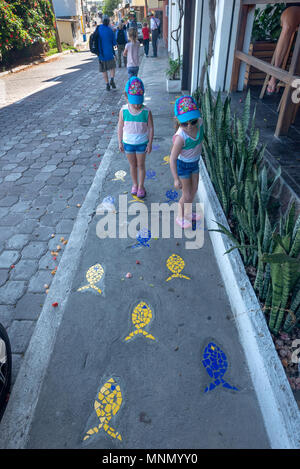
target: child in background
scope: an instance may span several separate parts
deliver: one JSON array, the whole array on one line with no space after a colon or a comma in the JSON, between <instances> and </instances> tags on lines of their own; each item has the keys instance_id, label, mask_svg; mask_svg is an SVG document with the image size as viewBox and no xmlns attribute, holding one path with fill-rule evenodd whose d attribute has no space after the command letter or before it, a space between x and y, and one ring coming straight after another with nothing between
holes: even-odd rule
<instances>
[{"instance_id":1,"label":"child in background","mask_svg":"<svg viewBox=\"0 0 300 469\"><path fill-rule=\"evenodd\" d=\"M130 165L130 172L133 184L131 194L135 195L140 198L144 198L146 195L144 184L145 176L145 163L146 153L150 154L152 149L152 143L154 135L153 119L151 111L143 104L144 98L144 86L141 79L134 76L129 79L125 88L125 95L128 103L122 107L119 114L118 130L119 150L125 153Z\"/></svg>"},{"instance_id":2,"label":"child in background","mask_svg":"<svg viewBox=\"0 0 300 469\"><path fill-rule=\"evenodd\" d=\"M146 22L144 23L143 24L142 32L143 36L143 41L145 56L148 57L149 51L149 44L150 30Z\"/></svg>"},{"instance_id":3,"label":"child in background","mask_svg":"<svg viewBox=\"0 0 300 469\"><path fill-rule=\"evenodd\" d=\"M128 32L129 41L126 45L123 55L127 58L127 66L128 76L129 80L132 76L137 76L139 69L139 57L140 45L137 34L137 29L131 27Z\"/></svg>"},{"instance_id":4,"label":"child in background","mask_svg":"<svg viewBox=\"0 0 300 469\"><path fill-rule=\"evenodd\" d=\"M174 110L175 116L177 119L177 130L173 138L173 145L170 157L170 166L174 181L175 189L182 189L182 195L178 205L178 215L176 219L176 223L183 228L192 228L192 220L199 220L201 217L187 209L183 204L192 204L198 188L199 176L199 161L202 149L203 133L203 126L200 111L192 96L182 96L176 100Z\"/></svg>"}]
</instances>

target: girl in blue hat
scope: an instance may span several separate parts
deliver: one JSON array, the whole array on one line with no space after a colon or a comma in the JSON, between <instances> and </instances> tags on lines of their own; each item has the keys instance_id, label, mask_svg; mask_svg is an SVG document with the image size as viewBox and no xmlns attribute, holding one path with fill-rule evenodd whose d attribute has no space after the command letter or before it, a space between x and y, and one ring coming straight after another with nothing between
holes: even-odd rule
<instances>
[{"instance_id":1,"label":"girl in blue hat","mask_svg":"<svg viewBox=\"0 0 300 469\"><path fill-rule=\"evenodd\" d=\"M188 210L186 204L192 204L198 188L199 176L199 161L202 149L203 133L203 127L200 110L192 96L182 96L175 101L174 111L177 122L177 130L173 138L173 145L170 157L170 166L174 181L175 189L182 189L182 195L178 205L178 215L176 219L176 223L183 228L192 228L192 220L197 220L201 217Z\"/></svg>"},{"instance_id":2,"label":"girl in blue hat","mask_svg":"<svg viewBox=\"0 0 300 469\"><path fill-rule=\"evenodd\" d=\"M127 100L127 104L121 108L119 115L118 130L119 150L125 153L130 165L130 171L133 184L131 194L143 199L146 195L144 184L146 170L145 165L146 153L150 154L152 149L152 143L154 135L154 130L152 114L150 110L143 104L144 98L144 85L140 78L133 76L128 81L125 88L125 95Z\"/></svg>"}]
</instances>

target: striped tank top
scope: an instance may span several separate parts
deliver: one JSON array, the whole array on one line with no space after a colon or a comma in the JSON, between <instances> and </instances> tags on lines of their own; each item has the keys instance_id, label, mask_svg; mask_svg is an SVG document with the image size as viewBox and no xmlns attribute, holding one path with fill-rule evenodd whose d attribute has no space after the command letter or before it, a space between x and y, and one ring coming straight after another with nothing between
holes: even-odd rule
<instances>
[{"instance_id":1,"label":"striped tank top","mask_svg":"<svg viewBox=\"0 0 300 469\"><path fill-rule=\"evenodd\" d=\"M184 143L181 152L178 157L179 160L186 162L194 162L200 159L201 153L203 137L203 126L200 120L200 127L198 130L196 138L190 137L180 126L177 131L173 137L173 143L177 134L183 139Z\"/></svg>"},{"instance_id":2,"label":"striped tank top","mask_svg":"<svg viewBox=\"0 0 300 469\"><path fill-rule=\"evenodd\" d=\"M122 107L124 127L123 125L123 143L134 145L138 145L148 143L148 122L149 110L144 104L138 113L134 114L130 112L128 104L127 104Z\"/></svg>"}]
</instances>

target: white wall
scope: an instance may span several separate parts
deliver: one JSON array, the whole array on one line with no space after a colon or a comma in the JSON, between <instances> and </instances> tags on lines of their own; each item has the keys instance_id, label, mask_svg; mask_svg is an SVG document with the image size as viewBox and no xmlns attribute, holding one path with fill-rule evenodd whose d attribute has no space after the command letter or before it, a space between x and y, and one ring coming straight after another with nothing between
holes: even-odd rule
<instances>
[{"instance_id":1,"label":"white wall","mask_svg":"<svg viewBox=\"0 0 300 469\"><path fill-rule=\"evenodd\" d=\"M179 20L179 11L178 9L176 0L175 1L169 0L169 30L168 47L169 55L174 59L178 58L177 55L177 49L175 41L171 38L171 31L177 29ZM181 33L180 48L181 52L183 49L183 41L184 19L183 17L182 24Z\"/></svg>"},{"instance_id":2,"label":"white wall","mask_svg":"<svg viewBox=\"0 0 300 469\"><path fill-rule=\"evenodd\" d=\"M79 0L53 0L54 10L55 10L55 14L57 17L64 16L80 16L81 14L81 1Z\"/></svg>"},{"instance_id":3,"label":"white wall","mask_svg":"<svg viewBox=\"0 0 300 469\"><path fill-rule=\"evenodd\" d=\"M237 27L239 14L240 0L217 0L216 7L216 29L214 51L214 56L212 57L210 71L210 82L213 90L229 91L230 87L231 77L236 39Z\"/></svg>"},{"instance_id":4,"label":"white wall","mask_svg":"<svg viewBox=\"0 0 300 469\"><path fill-rule=\"evenodd\" d=\"M230 87L238 21L241 0L217 0L215 13L216 27L214 46L214 52L209 70L210 83L213 90L229 91ZM195 21L193 51L193 64L192 73L191 92L195 91L198 85L200 79L202 67L205 62L208 47L210 20L209 19L209 0L196 0L195 13ZM176 28L178 24L179 14L176 0L169 0L169 43L168 47L169 55L173 58L177 58L177 53L175 43L170 36L170 31ZM248 48L251 32L253 19L250 15L248 22L244 44L244 51ZM183 50L184 24L184 20L182 25L181 50ZM240 78L240 84L243 80L244 68L242 68Z\"/></svg>"}]
</instances>

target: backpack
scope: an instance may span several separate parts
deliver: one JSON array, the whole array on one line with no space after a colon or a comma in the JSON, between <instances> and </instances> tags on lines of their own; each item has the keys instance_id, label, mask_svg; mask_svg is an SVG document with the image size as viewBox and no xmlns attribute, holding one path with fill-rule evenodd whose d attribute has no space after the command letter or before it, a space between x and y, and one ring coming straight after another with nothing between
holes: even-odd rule
<instances>
[{"instance_id":1,"label":"backpack","mask_svg":"<svg viewBox=\"0 0 300 469\"><path fill-rule=\"evenodd\" d=\"M160 21L159 19L159 23L158 25L156 20L159 18L153 18L156 25L157 26L158 34L159 36L161 33L161 26Z\"/></svg>"},{"instance_id":2,"label":"backpack","mask_svg":"<svg viewBox=\"0 0 300 469\"><path fill-rule=\"evenodd\" d=\"M90 35L89 42L89 47L90 51L94 54L99 55L98 40L98 27L100 26L97 26L94 32Z\"/></svg>"},{"instance_id":3,"label":"backpack","mask_svg":"<svg viewBox=\"0 0 300 469\"><path fill-rule=\"evenodd\" d=\"M117 31L117 43L120 44L126 44L125 33L123 29Z\"/></svg>"}]
</instances>

